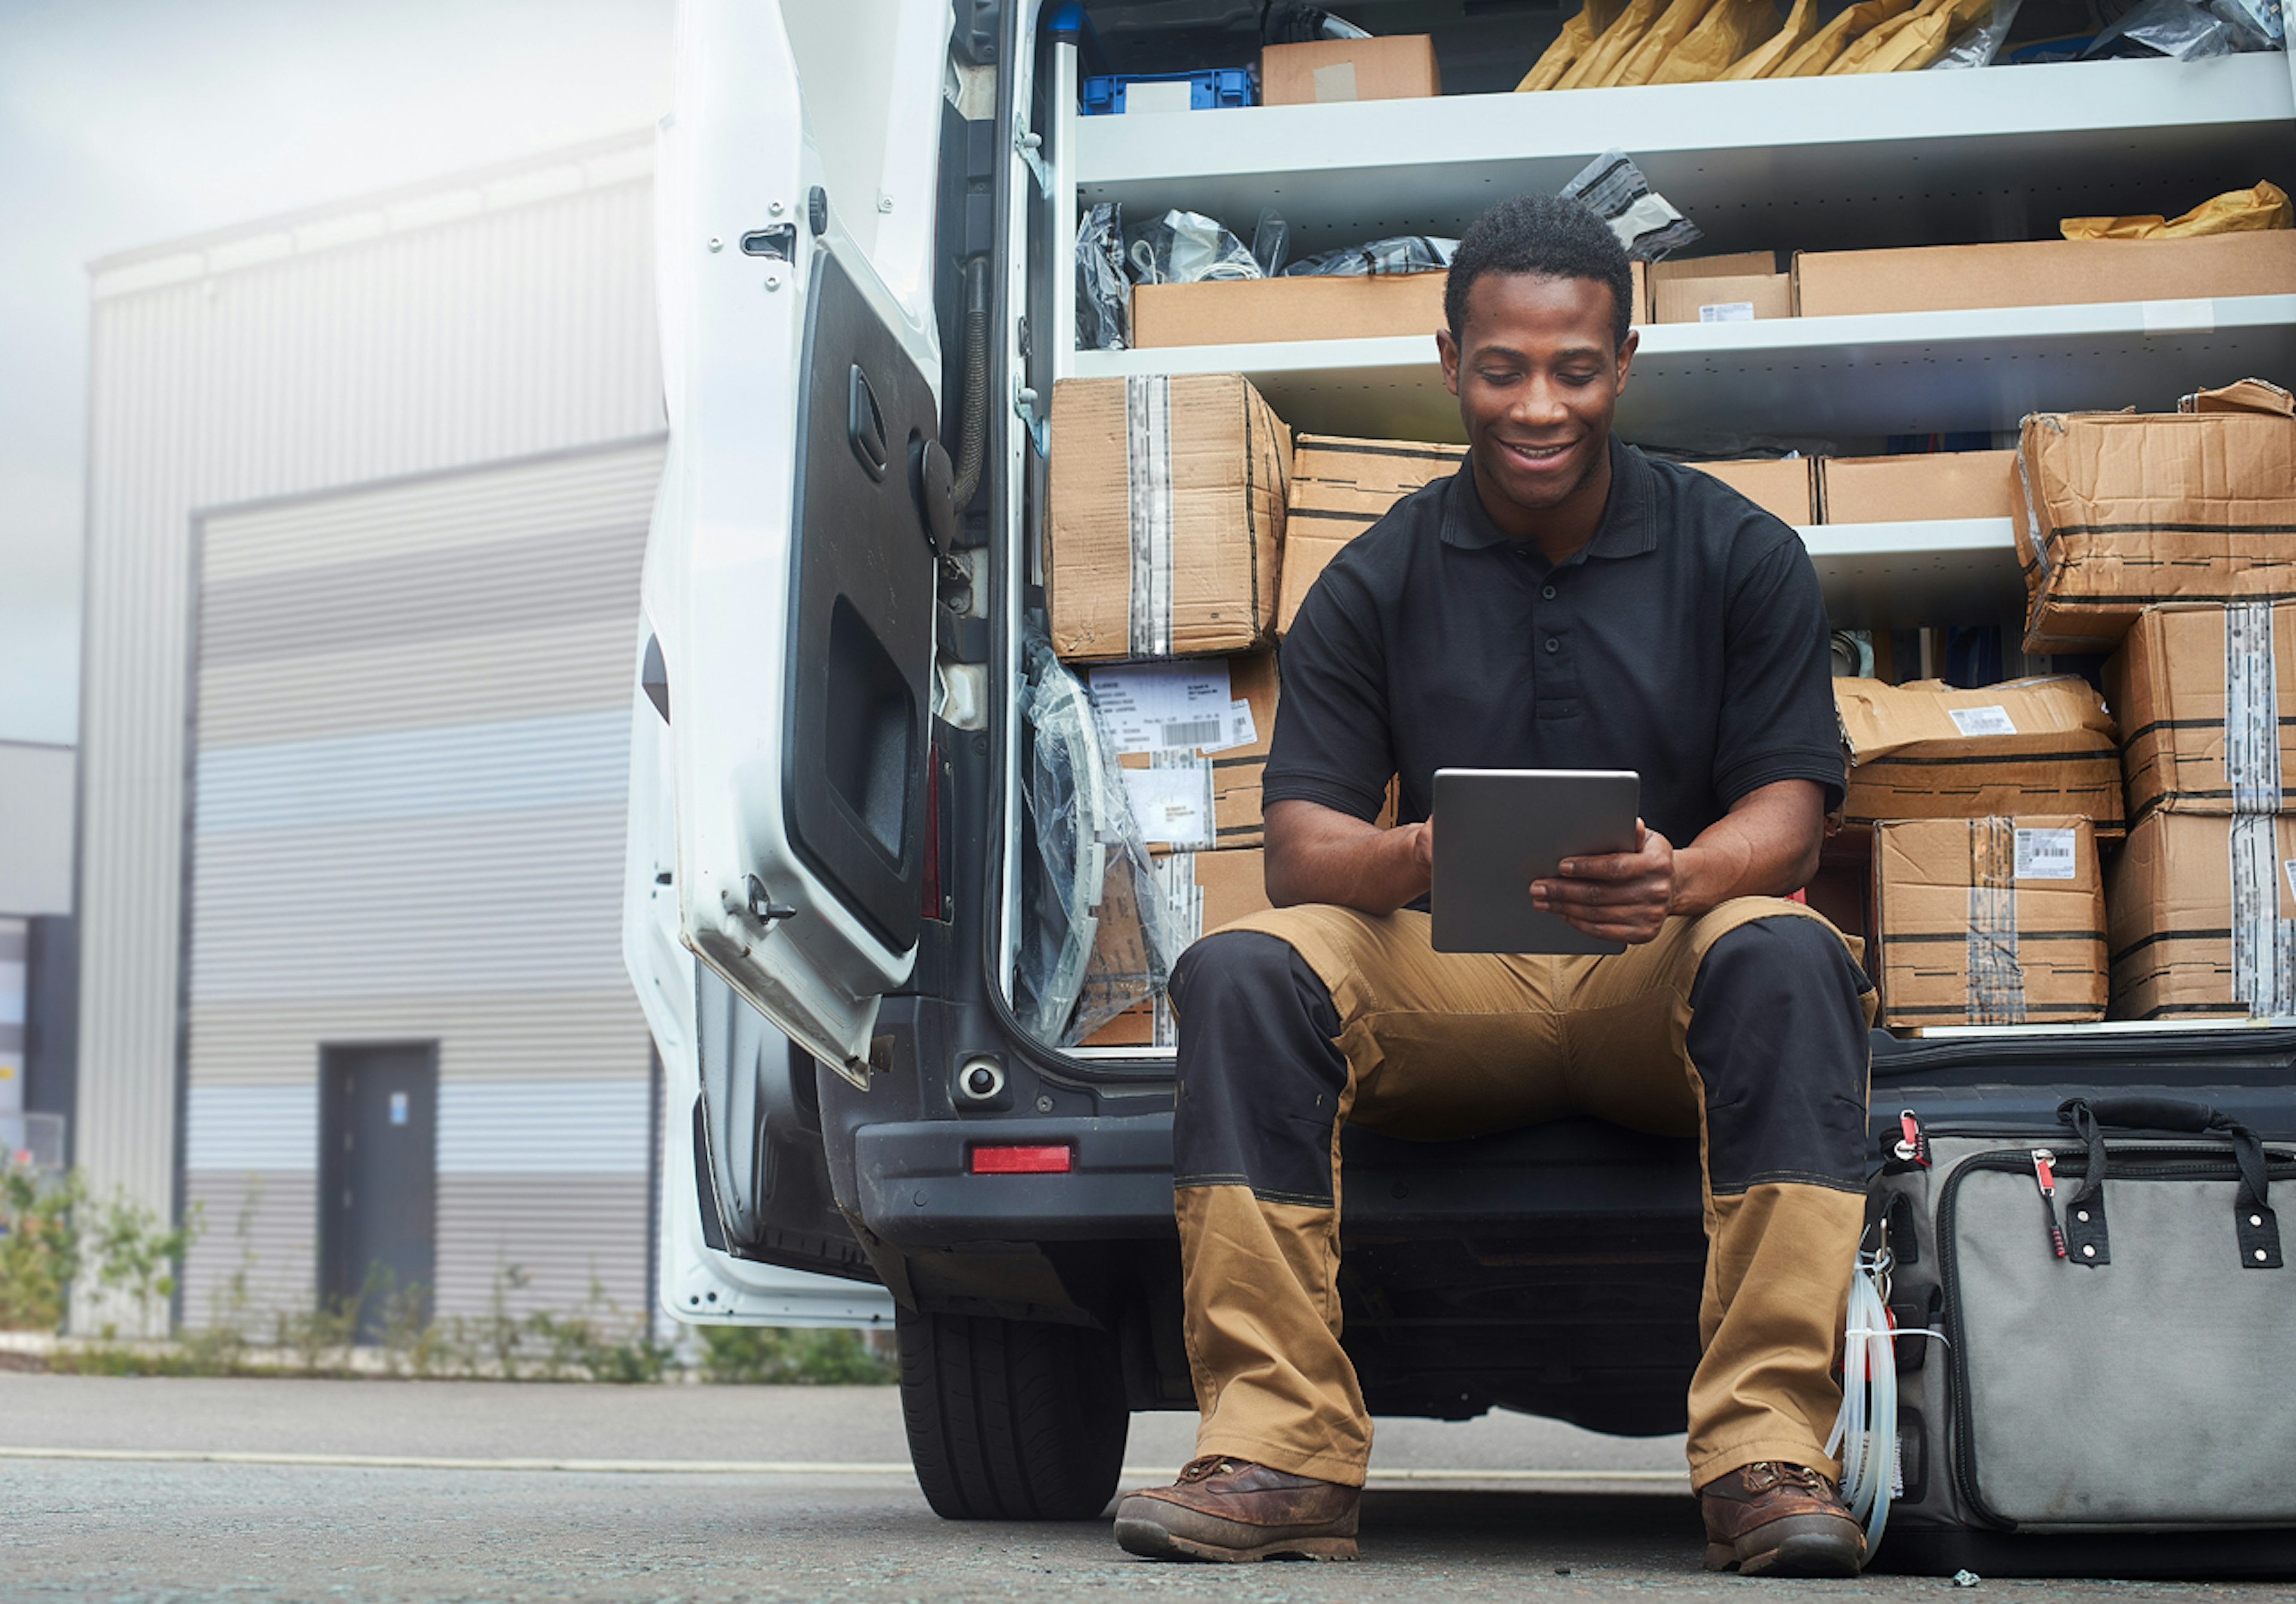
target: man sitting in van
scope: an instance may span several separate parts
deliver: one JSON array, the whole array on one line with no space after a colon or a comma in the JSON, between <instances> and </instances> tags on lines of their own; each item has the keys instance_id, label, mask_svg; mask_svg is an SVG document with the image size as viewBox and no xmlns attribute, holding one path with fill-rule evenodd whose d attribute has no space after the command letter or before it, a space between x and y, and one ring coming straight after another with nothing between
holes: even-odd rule
<instances>
[{"instance_id":1,"label":"man sitting in van","mask_svg":"<svg viewBox=\"0 0 2296 1604\"><path fill-rule=\"evenodd\" d=\"M1268 912L1197 942L1172 977L1179 1030L1175 1193L1184 1264L1186 1344L1201 1415L1195 1458L1175 1484L1123 1499L1117 1535L1136 1554L1222 1560L1353 1557L1372 1425L1340 1335L1338 1126L1349 1120L1414 1138L1469 1137L1578 1113L1700 1141L1709 1253L1686 1451L1706 1521L1708 1567L1774 1575L1854 1575L1866 1557L1824 1444L1841 1399L1833 1368L1863 1220L1870 992L1841 936L1791 895L1816 867L1824 814L1841 791L1825 614L1814 569L1795 531L1704 473L1644 457L1611 435L1635 353L1628 258L1603 219L1578 201L1531 196L1500 204L1467 230L1450 273L1439 350L1471 447L1459 472L1406 496L1323 571L1282 644L1283 693L1264 789ZM1434 847L1431 778L1442 767L1638 770L1644 817L1636 852L1569 860L1527 895L1593 937L1628 944L1617 955L1555 957L1433 953L1425 906ZM1399 777L1402 824L1376 827L1390 775Z\"/></svg>"}]
</instances>

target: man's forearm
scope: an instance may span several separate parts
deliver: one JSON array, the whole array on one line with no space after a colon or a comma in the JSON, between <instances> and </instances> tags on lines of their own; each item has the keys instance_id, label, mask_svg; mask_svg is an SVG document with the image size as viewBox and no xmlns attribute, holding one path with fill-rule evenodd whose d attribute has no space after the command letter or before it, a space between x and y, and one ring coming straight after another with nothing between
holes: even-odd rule
<instances>
[{"instance_id":1,"label":"man's forearm","mask_svg":"<svg viewBox=\"0 0 2296 1604\"><path fill-rule=\"evenodd\" d=\"M1414 824L1386 830L1316 807L1312 812L1269 821L1267 886L1273 904L1331 904L1374 914L1390 913L1426 893L1430 883L1420 839L1425 827ZM1283 809L1312 809L1309 804L1283 803Z\"/></svg>"},{"instance_id":2,"label":"man's forearm","mask_svg":"<svg viewBox=\"0 0 2296 1604\"><path fill-rule=\"evenodd\" d=\"M1718 821L1675 855L1675 888L1669 912L1695 916L1738 896L1785 896L1802 888L1816 871L1822 825L1808 808L1792 804L1796 800L1779 797L1774 803L1757 793L1740 807Z\"/></svg>"}]
</instances>

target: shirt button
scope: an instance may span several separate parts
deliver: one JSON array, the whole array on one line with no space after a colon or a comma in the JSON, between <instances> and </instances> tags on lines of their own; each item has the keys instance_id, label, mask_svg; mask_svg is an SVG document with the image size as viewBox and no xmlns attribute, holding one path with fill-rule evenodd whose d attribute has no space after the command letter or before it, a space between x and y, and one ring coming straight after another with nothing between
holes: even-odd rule
<instances>
[{"instance_id":1,"label":"shirt button","mask_svg":"<svg viewBox=\"0 0 2296 1604\"><path fill-rule=\"evenodd\" d=\"M1540 593L1542 599L1552 600L1557 596L1556 587L1550 584L1543 586Z\"/></svg>"},{"instance_id":2,"label":"shirt button","mask_svg":"<svg viewBox=\"0 0 2296 1604\"><path fill-rule=\"evenodd\" d=\"M1545 645L1545 650L1551 654L1560 651L1561 644L1558 639L1554 637L1547 637Z\"/></svg>"}]
</instances>

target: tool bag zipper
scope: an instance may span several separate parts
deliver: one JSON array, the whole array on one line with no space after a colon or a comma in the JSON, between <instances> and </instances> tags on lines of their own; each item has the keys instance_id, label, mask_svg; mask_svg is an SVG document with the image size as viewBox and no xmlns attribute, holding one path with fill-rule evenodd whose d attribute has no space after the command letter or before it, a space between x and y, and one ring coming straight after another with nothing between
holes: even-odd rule
<instances>
[{"instance_id":1,"label":"tool bag zipper","mask_svg":"<svg viewBox=\"0 0 2296 1604\"><path fill-rule=\"evenodd\" d=\"M1994 1511L1979 1492L1968 1374L1969 1356L1961 1310L1955 1222L1960 1185L1966 1175L1978 1171L2034 1175L2037 1152L2049 1153L2048 1167L2057 1181L2087 1177L2087 1151L2045 1148L2037 1141L2029 1145L1972 1155L1956 1166L1939 1195L1936 1218L1936 1239L1947 1330L1955 1451L1952 1469L1955 1484L1967 1507L1982 1519L2005 1531L2016 1531L2018 1524ZM2112 1181L2240 1180L2239 1165L2227 1147L2219 1159L2194 1146L2169 1147L2139 1143L2108 1143ZM2267 1150L2268 1178L2296 1180L2296 1159ZM2053 1238L2060 1233L2053 1200L2044 1192ZM1931 1137L1978 1134L1941 1128L1927 1132ZM1996 1131L1981 1133L2016 1140Z\"/></svg>"}]
</instances>

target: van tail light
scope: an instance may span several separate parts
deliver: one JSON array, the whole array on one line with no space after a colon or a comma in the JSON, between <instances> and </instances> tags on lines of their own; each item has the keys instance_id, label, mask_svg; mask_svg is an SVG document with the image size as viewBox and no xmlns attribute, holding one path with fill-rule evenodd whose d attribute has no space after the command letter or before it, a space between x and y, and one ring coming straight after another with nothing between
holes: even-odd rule
<instances>
[{"instance_id":1,"label":"van tail light","mask_svg":"<svg viewBox=\"0 0 2296 1604\"><path fill-rule=\"evenodd\" d=\"M1068 1174L1073 1169L1073 1150L1066 1145L978 1145L972 1150L970 1166L972 1174Z\"/></svg>"}]
</instances>

